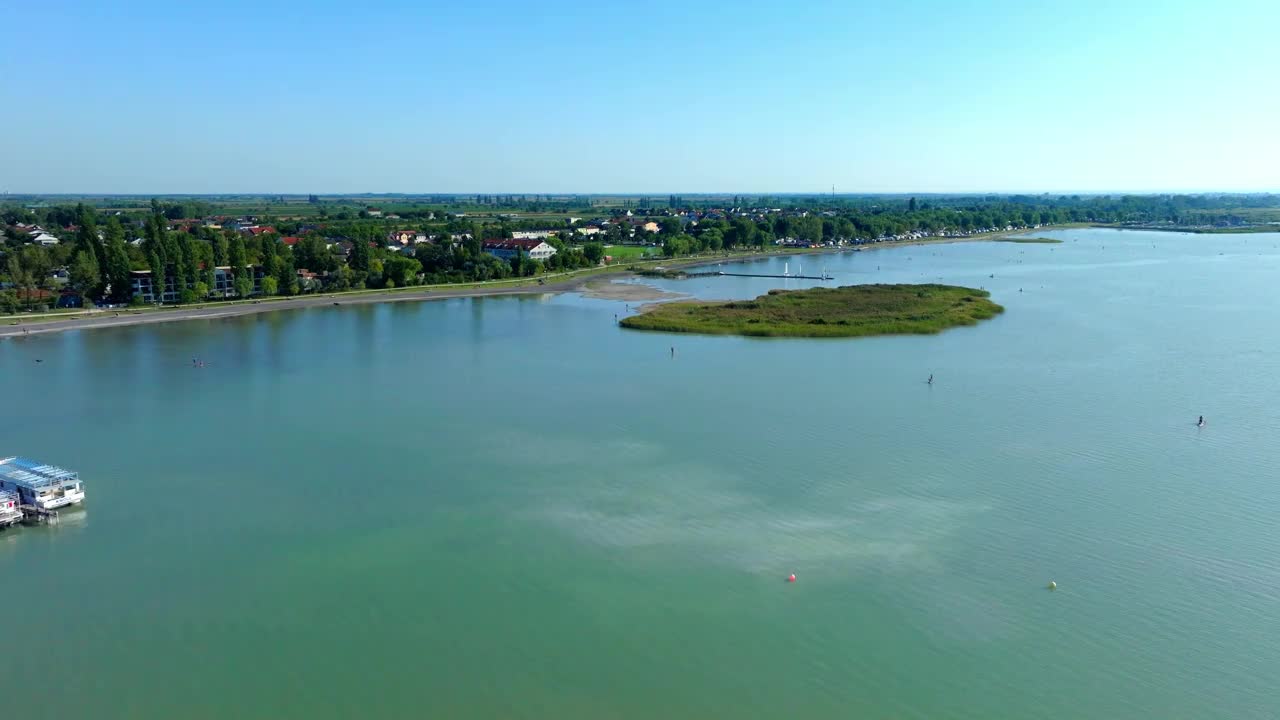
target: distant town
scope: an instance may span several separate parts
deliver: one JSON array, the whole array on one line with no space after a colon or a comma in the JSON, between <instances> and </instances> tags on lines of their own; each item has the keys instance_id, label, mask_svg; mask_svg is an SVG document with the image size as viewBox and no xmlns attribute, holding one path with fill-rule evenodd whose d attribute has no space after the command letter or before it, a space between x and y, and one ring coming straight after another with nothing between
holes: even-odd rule
<instances>
[{"instance_id":1,"label":"distant town","mask_svg":"<svg viewBox=\"0 0 1280 720\"><path fill-rule=\"evenodd\" d=\"M304 196L133 197L7 196L0 206L4 242L0 247L0 314L54 309L201 303L270 296L533 278L650 259L803 248L843 248L871 243L955 239L1074 223L1201 232L1280 231L1280 195L1062 196L921 196L651 197L518 195L342 197Z\"/></svg>"}]
</instances>

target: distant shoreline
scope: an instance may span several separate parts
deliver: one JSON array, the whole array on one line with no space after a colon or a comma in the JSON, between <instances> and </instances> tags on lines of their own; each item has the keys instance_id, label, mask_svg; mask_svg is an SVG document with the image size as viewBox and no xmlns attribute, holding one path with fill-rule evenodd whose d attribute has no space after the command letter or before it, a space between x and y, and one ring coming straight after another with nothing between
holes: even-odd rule
<instances>
[{"instance_id":1,"label":"distant shoreline","mask_svg":"<svg viewBox=\"0 0 1280 720\"><path fill-rule=\"evenodd\" d=\"M551 279L540 285L533 281L495 283L491 285L452 287L446 285L388 290L353 291L244 301L223 302L164 308L98 310L62 315L3 316L0 321L0 338L17 338L68 331L120 327L195 320L208 320L314 307L496 296L559 294L569 292L582 292L589 297L608 297L611 293L587 288L589 283L635 277L628 269L639 263L620 264L612 268L582 271L557 280ZM646 261L646 265L674 269L800 255L852 252L853 248L819 247L766 252L751 252L718 257L686 257ZM1028 233L1035 230L1018 230L965 237L943 237L864 244L855 247L866 250L918 245L989 241L1006 236ZM1055 225L1047 230L1065 229Z\"/></svg>"}]
</instances>

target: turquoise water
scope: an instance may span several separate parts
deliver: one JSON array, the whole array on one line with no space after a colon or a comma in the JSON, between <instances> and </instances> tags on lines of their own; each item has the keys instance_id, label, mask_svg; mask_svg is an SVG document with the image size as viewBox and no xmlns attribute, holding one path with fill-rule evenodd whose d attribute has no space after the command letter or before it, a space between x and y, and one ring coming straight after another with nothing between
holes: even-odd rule
<instances>
[{"instance_id":1,"label":"turquoise water","mask_svg":"<svg viewBox=\"0 0 1280 720\"><path fill-rule=\"evenodd\" d=\"M1280 235L1202 236L1086 230L1054 232L1063 245L975 243L894 248L800 260L845 282L939 281L987 287L1007 311L994 321L933 336L820 341L679 336L622 331L612 323L625 304L572 296L500 298L324 308L158 326L76 332L0 342L0 453L21 453L81 470L90 500L56 527L0 532L0 605L6 609L5 706L14 718L401 718L833 718L1266 718L1280 706L1279 485ZM743 297L802 281L711 277L658 284L707 297ZM750 266L781 271L780 258Z\"/></svg>"}]
</instances>

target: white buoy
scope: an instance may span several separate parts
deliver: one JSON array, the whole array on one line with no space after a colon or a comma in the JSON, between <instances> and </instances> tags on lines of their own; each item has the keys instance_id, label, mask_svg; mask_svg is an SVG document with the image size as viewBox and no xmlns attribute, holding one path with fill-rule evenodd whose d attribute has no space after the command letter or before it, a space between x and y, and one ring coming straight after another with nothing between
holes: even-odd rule
<instances>
[{"instance_id":1,"label":"white buoy","mask_svg":"<svg viewBox=\"0 0 1280 720\"><path fill-rule=\"evenodd\" d=\"M1057 585L1055 581L1050 581L1047 586L1049 590L1056 590Z\"/></svg>"}]
</instances>

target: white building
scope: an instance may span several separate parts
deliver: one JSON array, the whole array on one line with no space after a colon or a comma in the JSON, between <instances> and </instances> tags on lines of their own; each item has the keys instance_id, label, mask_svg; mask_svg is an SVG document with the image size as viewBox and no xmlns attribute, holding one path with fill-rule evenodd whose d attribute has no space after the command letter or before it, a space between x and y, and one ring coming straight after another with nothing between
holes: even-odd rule
<instances>
[{"instance_id":1,"label":"white building","mask_svg":"<svg viewBox=\"0 0 1280 720\"><path fill-rule=\"evenodd\" d=\"M535 239L500 239L496 240L485 241L483 245L484 251L502 259L510 259L520 252L531 259L543 261L551 257L558 251L548 243Z\"/></svg>"}]
</instances>

